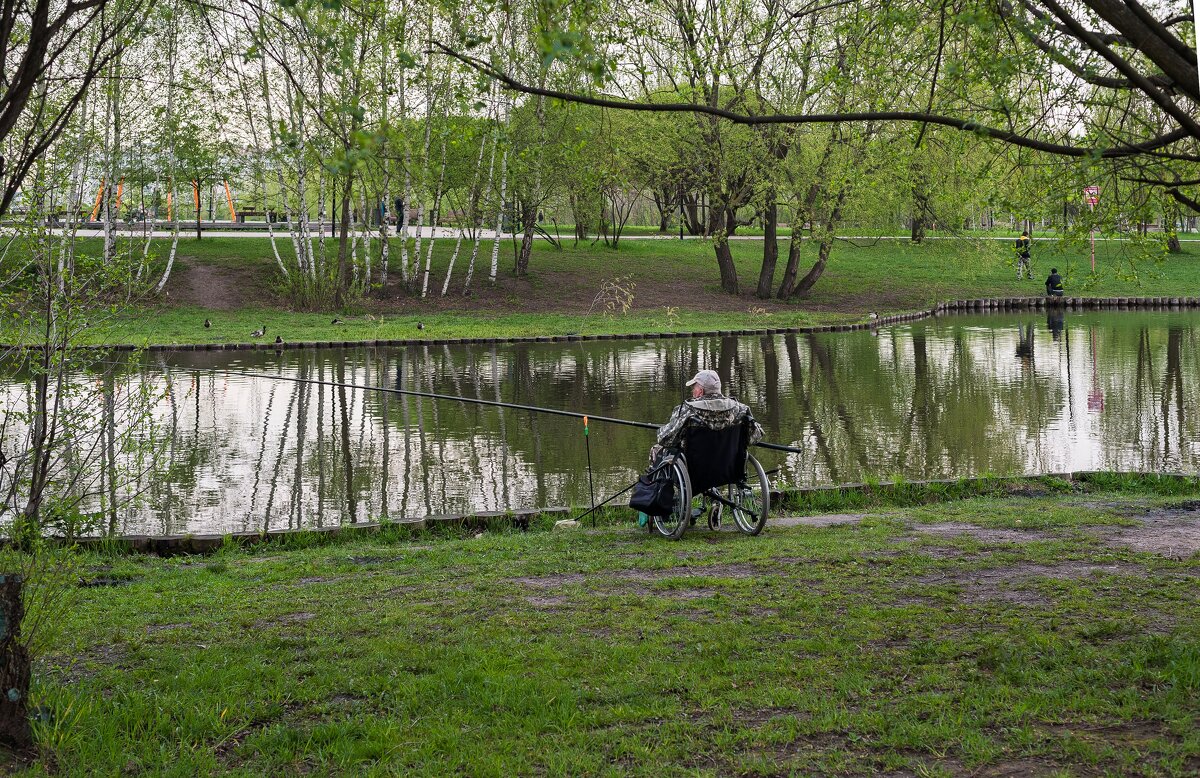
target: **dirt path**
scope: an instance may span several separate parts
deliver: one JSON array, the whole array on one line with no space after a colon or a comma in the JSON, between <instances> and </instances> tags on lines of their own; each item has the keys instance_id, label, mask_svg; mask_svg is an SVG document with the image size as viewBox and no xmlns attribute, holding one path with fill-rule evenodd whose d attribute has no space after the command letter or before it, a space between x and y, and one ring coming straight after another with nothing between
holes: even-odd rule
<instances>
[{"instance_id":1,"label":"dirt path","mask_svg":"<svg viewBox=\"0 0 1200 778\"><path fill-rule=\"evenodd\" d=\"M1173 507L1106 506L1115 510L1121 517L1136 520L1140 525L1132 527L1089 527L1086 531L1098 538L1107 546L1157 554L1174 560L1185 560L1200 552L1200 501L1189 501ZM997 528L987 528L965 522L947 522L932 524L907 522L910 530L920 535L939 537L969 536L986 543L1024 543L1052 539L1056 533L1036 530ZM773 518L769 522L770 526L820 528L861 522L873 514L829 514L806 516ZM891 516L904 520L902 512Z\"/></svg>"},{"instance_id":2,"label":"dirt path","mask_svg":"<svg viewBox=\"0 0 1200 778\"><path fill-rule=\"evenodd\" d=\"M178 256L166 289L167 296L176 304L194 306L223 311L235 310L253 303L269 303L271 296L261 283L256 273L249 269L232 268L211 265L183 256Z\"/></svg>"}]
</instances>

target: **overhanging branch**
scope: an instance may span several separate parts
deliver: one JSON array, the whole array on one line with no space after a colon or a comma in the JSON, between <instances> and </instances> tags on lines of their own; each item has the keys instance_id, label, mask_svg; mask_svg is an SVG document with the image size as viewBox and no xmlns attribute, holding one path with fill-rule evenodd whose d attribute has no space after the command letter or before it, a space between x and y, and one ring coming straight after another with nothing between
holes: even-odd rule
<instances>
[{"instance_id":1,"label":"overhanging branch","mask_svg":"<svg viewBox=\"0 0 1200 778\"><path fill-rule=\"evenodd\" d=\"M698 113L717 117L741 125L800 124L829 124L883 121L926 123L949 127L1018 146L1061 156L1075 157L1120 158L1140 155L1192 136L1186 129L1180 129L1140 142L1099 149L1055 143L1030 137L1017 132L987 126L973 120L915 111L874 111L807 114L746 114L706 104L688 103L645 103L607 97L572 93L529 85L477 58L460 53L437 41L431 44L446 55L497 81L509 90L568 102L618 110L676 113Z\"/></svg>"}]
</instances>

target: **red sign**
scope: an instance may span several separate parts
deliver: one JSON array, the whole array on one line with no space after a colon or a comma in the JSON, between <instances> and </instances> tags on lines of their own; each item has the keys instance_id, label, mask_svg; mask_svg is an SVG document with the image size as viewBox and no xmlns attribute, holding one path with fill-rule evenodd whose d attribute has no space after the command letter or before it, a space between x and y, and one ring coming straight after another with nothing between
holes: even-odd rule
<instances>
[{"instance_id":1,"label":"red sign","mask_svg":"<svg viewBox=\"0 0 1200 778\"><path fill-rule=\"evenodd\" d=\"M1088 186L1084 188L1083 192L1085 200L1089 206L1095 206L1098 202L1100 190L1099 186Z\"/></svg>"}]
</instances>

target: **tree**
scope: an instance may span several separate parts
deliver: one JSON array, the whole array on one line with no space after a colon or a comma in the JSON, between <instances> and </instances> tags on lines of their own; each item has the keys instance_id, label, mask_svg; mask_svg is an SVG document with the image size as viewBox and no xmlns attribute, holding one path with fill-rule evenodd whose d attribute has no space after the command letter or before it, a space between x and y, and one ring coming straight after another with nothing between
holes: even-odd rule
<instances>
[{"instance_id":1,"label":"tree","mask_svg":"<svg viewBox=\"0 0 1200 778\"><path fill-rule=\"evenodd\" d=\"M145 15L145 0L73 0L58 5L47 0L0 0L0 187L0 216L5 214L35 163L64 132L75 110L95 81L140 31Z\"/></svg>"},{"instance_id":2,"label":"tree","mask_svg":"<svg viewBox=\"0 0 1200 778\"><path fill-rule=\"evenodd\" d=\"M1196 165L1200 157L1193 145L1200 140L1200 122L1193 107L1200 104L1196 49L1184 41L1195 25L1186 3L1180 0L1150 9L1135 0L1085 0L1066 6L1052 0L990 3L964 10L946 0L915 0L903 4L859 4L859 18L880 17L890 22L871 32L875 37L904 30L903 24L924 25L924 18L953 18L957 23L935 38L907 38L903 49L905 60L943 63L924 76L923 89L898 92L894 103L884 106L851 102L837 110L793 113L752 110L744 105L713 102L714 88L700 89L680 102L632 100L596 90L560 91L530 83L442 42L441 49L518 92L624 110L682 112L744 125L903 122L949 127L1024 148L1077 159L1168 159ZM695 17L687 6L678 9L682 37L688 42L694 85L716 84L718 79L736 79L723 35L730 28ZM1190 209L1197 201L1185 191L1188 179L1158 178L1153 182ZM569 59L588 47L564 45L546 53L547 60ZM838 12L839 2L792 13L791 18ZM990 104L976 101L980 88L1001 86ZM640 20L628 33L652 39ZM757 18L768 15L775 4L763 0ZM1024 102L1015 105L1009 97L1020 84ZM607 85L621 87L612 75L619 63L608 71Z\"/></svg>"}]
</instances>

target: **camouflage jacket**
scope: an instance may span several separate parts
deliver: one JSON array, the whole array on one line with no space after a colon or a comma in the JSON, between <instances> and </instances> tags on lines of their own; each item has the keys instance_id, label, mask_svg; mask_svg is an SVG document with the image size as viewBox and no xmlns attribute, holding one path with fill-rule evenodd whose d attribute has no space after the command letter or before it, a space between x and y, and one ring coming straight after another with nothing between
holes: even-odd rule
<instances>
[{"instance_id":1,"label":"camouflage jacket","mask_svg":"<svg viewBox=\"0 0 1200 778\"><path fill-rule=\"evenodd\" d=\"M750 443L755 444L763 438L763 429L753 418L748 406L737 401L719 394L707 394L697 399L690 399L675 408L668 422L659 428L657 432L658 445L664 448L672 448L679 445L685 423L690 419L710 429L719 430L733 426L748 417L751 426Z\"/></svg>"}]
</instances>

